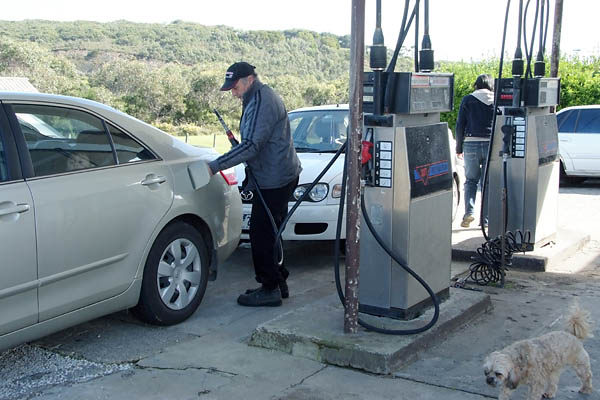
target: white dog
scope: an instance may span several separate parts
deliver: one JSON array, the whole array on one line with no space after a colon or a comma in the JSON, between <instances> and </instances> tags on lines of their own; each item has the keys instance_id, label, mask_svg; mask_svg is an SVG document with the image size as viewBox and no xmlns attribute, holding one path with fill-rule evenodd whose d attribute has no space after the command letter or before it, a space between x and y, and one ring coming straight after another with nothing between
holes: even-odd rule
<instances>
[{"instance_id":1,"label":"white dog","mask_svg":"<svg viewBox=\"0 0 600 400\"><path fill-rule=\"evenodd\" d=\"M486 383L494 387L500 384L503 386L498 398L502 400L509 399L512 392L521 384L529 385L529 400L538 400L542 398L553 398L557 391L557 386L562 369L568 364L573 367L582 384L579 392L588 394L592 392L592 375L589 356L582 344L581 340L591 336L589 314L574 304L566 324L565 331L554 331L536 338L519 341L501 350L491 353L486 359L484 365L484 372L486 376Z\"/></svg>"}]
</instances>

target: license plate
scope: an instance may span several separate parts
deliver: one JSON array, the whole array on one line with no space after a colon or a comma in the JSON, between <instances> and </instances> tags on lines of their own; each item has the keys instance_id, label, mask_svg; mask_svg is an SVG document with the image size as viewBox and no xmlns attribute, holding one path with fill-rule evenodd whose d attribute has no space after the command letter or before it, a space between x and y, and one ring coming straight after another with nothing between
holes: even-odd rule
<instances>
[{"instance_id":1,"label":"license plate","mask_svg":"<svg viewBox=\"0 0 600 400\"><path fill-rule=\"evenodd\" d=\"M249 230L250 224L250 218L251 214L243 214L242 223L242 230Z\"/></svg>"}]
</instances>

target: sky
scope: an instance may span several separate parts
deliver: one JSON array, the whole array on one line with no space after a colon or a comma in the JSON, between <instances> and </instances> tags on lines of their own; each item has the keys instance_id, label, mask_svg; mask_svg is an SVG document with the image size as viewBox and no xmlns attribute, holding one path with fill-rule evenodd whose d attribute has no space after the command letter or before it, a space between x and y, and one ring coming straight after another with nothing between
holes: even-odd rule
<instances>
[{"instance_id":1,"label":"sky","mask_svg":"<svg viewBox=\"0 0 600 400\"><path fill-rule=\"evenodd\" d=\"M351 34L351 0L228 0L224 1L194 0L108 0L91 2L78 0L19 0L15 1L3 1L0 20L17 21L27 19L38 19L62 21L82 20L104 22L119 20L150 23L169 23L177 19L207 25L225 25L242 30L276 30L303 29L340 35ZM430 0L430 35L436 60L467 61L500 56L502 36L507 0ZM600 12L600 0L564 0L563 20L561 39L561 53L583 56L600 55L600 24L597 19ZM382 0L382 25L386 47L394 49L396 43L405 2L397 0ZM518 0L512 0L510 9L505 50L507 57L511 59L517 43ZM366 0L365 31L365 45L371 44L375 25L376 0ZM550 20L546 43L546 54L550 55L552 44L552 29L555 0L550 0ZM531 1L527 29L531 32L535 10L535 1ZM414 33L410 33L404 47L414 44ZM537 55L539 27L533 54ZM423 29L421 22L419 37L420 45ZM410 0L411 11L415 0Z\"/></svg>"}]
</instances>

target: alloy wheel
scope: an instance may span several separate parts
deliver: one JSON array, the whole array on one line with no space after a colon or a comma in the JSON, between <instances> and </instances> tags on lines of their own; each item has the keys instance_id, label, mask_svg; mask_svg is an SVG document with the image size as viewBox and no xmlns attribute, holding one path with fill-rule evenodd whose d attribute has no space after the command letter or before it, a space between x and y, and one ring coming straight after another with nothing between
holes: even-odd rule
<instances>
[{"instance_id":1,"label":"alloy wheel","mask_svg":"<svg viewBox=\"0 0 600 400\"><path fill-rule=\"evenodd\" d=\"M197 248L191 241L184 238L180 238L173 241L166 247L160 259L157 274L157 285L162 302L169 308L173 310L181 310L190 304L194 299L197 293L201 280L201 274L202 262Z\"/></svg>"}]
</instances>

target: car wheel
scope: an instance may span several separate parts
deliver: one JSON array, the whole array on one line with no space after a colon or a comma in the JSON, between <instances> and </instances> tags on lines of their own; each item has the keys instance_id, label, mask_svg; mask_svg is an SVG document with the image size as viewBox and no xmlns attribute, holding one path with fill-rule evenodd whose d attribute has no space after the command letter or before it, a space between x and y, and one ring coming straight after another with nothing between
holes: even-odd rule
<instances>
[{"instance_id":1,"label":"car wheel","mask_svg":"<svg viewBox=\"0 0 600 400\"><path fill-rule=\"evenodd\" d=\"M145 265L141 292L139 302L133 311L145 322L158 325L171 325L179 323L186 319L196 310L203 298L207 285L209 268L207 246L201 234L189 224L180 222L169 226L159 234L152 247Z\"/></svg>"},{"instance_id":2,"label":"car wheel","mask_svg":"<svg viewBox=\"0 0 600 400\"><path fill-rule=\"evenodd\" d=\"M563 164L561 160L560 165L560 183L565 184L577 184L582 183L585 179L584 177L570 176L567 175Z\"/></svg>"},{"instance_id":3,"label":"car wheel","mask_svg":"<svg viewBox=\"0 0 600 400\"><path fill-rule=\"evenodd\" d=\"M452 205L452 221L454 221L459 207L460 201L460 197L459 180L457 176L454 176L453 179L452 192L453 196Z\"/></svg>"}]
</instances>

